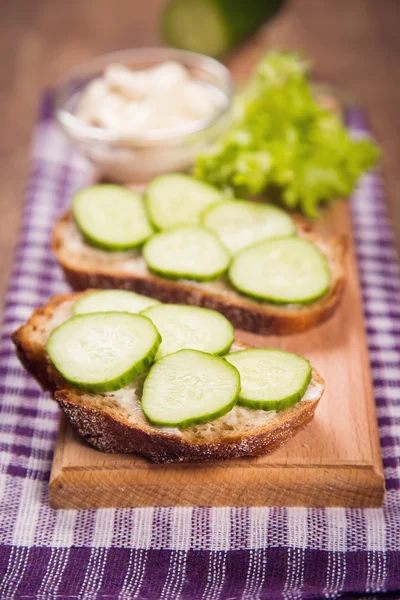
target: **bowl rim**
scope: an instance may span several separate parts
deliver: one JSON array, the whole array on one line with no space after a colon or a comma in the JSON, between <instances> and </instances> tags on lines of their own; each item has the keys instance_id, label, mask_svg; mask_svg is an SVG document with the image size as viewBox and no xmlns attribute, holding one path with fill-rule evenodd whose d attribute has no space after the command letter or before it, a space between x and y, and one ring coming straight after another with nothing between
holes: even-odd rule
<instances>
[{"instance_id":1,"label":"bowl rim","mask_svg":"<svg viewBox=\"0 0 400 600\"><path fill-rule=\"evenodd\" d=\"M201 132L213 126L230 111L234 93L234 86L232 77L228 68L219 61L206 55L179 49L163 47L142 47L116 51L92 57L74 66L62 75L53 91L55 115L58 122L61 126L71 137L80 141L100 141L114 143L122 142L132 144L136 142L141 143L167 142ZM134 135L130 134L116 134L106 129L85 123L65 107L64 89L73 77L78 77L80 72L86 72L94 69L96 64L104 66L116 62L123 64L130 59L154 60L156 63L171 60L184 63L194 68L200 68L216 76L222 83L222 89L227 102L211 117L190 121L186 123L165 129L151 130Z\"/></svg>"}]
</instances>

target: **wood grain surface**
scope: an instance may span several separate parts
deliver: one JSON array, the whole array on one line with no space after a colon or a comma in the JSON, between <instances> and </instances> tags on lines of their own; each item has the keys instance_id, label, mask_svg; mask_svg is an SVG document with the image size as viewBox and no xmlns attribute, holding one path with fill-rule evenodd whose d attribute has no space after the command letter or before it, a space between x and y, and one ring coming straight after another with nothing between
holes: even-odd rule
<instances>
[{"instance_id":1,"label":"wood grain surface","mask_svg":"<svg viewBox=\"0 0 400 600\"><path fill-rule=\"evenodd\" d=\"M109 51L130 47L160 44L157 34L157 14L164 0L89 0L81 1L53 0L4 0L0 5L0 46L2 59L0 67L0 115L2 126L0 141L0 296L3 296L13 254L21 211L23 192L27 175L31 136L42 88L53 84L66 69L89 57ZM398 26L400 19L400 1L394 0L289 0L286 8L258 37L265 48L277 47L300 51L313 60L317 77L346 90L361 100L368 110L373 129L384 150L383 163L390 205L398 242L400 237L400 172L398 166L400 162L400 116L399 105L400 71L398 64L400 45ZM256 55L251 44L242 50L252 59Z\"/></svg>"},{"instance_id":2,"label":"wood grain surface","mask_svg":"<svg viewBox=\"0 0 400 600\"><path fill-rule=\"evenodd\" d=\"M156 465L139 456L105 454L92 449L76 435L63 418L57 443L50 483L50 503L56 508L89 508L113 506L180 505L237 505L374 507L383 505L384 483L375 410L363 320L357 270L352 243L349 237L346 292L339 310L328 322L303 334L279 337L262 337L238 331L239 339L256 346L272 346L296 352L308 358L326 380L326 391L318 407L313 422L283 447L271 455L210 464L178 465ZM347 203L340 201L333 207L317 227L323 235L340 234L350 236L350 226Z\"/></svg>"}]
</instances>

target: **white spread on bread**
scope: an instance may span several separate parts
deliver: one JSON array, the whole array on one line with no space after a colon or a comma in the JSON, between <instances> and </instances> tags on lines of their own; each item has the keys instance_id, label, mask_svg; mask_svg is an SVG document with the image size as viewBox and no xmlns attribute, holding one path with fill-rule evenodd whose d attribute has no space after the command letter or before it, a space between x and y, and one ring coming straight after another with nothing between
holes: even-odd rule
<instances>
[{"instance_id":1,"label":"white spread on bread","mask_svg":"<svg viewBox=\"0 0 400 600\"><path fill-rule=\"evenodd\" d=\"M118 272L124 272L128 275L136 274L142 276L150 276L150 273L140 251L112 252L108 252L91 246L87 244L71 215L70 219L64 223L65 233L65 237L68 241L68 248L69 254L74 254L77 263L83 261L89 264L93 263L93 269L109 267ZM209 282L198 282L190 280L180 280L187 286L194 288L199 288L220 294L227 297L238 298L238 292L232 288L229 282L225 279L219 279ZM330 245L321 240L317 245L326 257L332 274L335 274L335 261ZM296 305L289 304L285 305L280 305L280 309L294 307L298 310L307 309L308 305ZM251 302L255 304L266 304L252 299L246 298L246 302Z\"/></svg>"}]
</instances>

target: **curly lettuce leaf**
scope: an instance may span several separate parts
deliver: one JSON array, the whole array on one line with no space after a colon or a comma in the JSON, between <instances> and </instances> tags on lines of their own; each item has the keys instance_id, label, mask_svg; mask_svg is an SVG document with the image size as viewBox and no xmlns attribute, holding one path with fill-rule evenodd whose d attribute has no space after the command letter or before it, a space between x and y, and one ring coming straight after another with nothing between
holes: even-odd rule
<instances>
[{"instance_id":1,"label":"curly lettuce leaf","mask_svg":"<svg viewBox=\"0 0 400 600\"><path fill-rule=\"evenodd\" d=\"M197 159L194 172L197 177L239 197L261 194L267 190L274 190L281 203L310 217L317 217L319 204L350 195L361 175L376 164L379 153L372 141L367 139L353 140L339 116L322 107L314 98L307 76L309 65L293 54L271 52L259 64L254 77L238 99L234 109L234 121L217 145Z\"/></svg>"}]
</instances>

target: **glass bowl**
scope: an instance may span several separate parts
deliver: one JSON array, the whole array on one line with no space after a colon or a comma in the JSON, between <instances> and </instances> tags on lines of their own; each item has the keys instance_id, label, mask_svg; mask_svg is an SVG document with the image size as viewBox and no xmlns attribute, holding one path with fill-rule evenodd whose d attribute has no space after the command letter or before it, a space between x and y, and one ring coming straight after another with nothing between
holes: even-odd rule
<instances>
[{"instance_id":1,"label":"glass bowl","mask_svg":"<svg viewBox=\"0 0 400 600\"><path fill-rule=\"evenodd\" d=\"M75 145L96 167L100 176L124 183L144 182L158 174L174 171L185 171L191 167L196 155L204 150L218 138L230 122L233 87L231 76L227 68L216 60L206 56L186 51L166 48L144 48L126 50L108 54L86 61L71 70L64 76L54 92L56 118L61 127ZM133 70L138 70L151 67L167 61L177 61L187 68L192 78L214 85L223 95L225 99L211 118L201 119L166 129L152 130L138 134L115 134L109 130L88 124L77 117L75 113L83 90L90 81L100 76L108 65L115 63L122 64Z\"/></svg>"}]
</instances>

